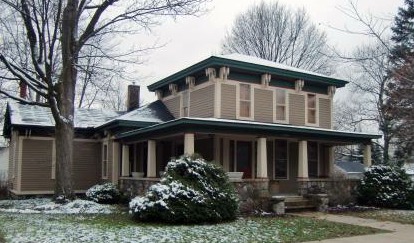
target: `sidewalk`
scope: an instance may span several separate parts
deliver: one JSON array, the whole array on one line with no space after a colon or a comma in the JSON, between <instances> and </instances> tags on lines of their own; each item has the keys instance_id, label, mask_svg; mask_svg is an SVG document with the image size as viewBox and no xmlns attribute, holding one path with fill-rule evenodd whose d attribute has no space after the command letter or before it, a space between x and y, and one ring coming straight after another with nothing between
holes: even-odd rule
<instances>
[{"instance_id":1,"label":"sidewalk","mask_svg":"<svg viewBox=\"0 0 414 243\"><path fill-rule=\"evenodd\" d=\"M384 222L370 219L366 219L355 217L348 216L327 214L319 213L300 213L299 216L316 218L319 219L324 219L330 221L343 223L364 226L386 230L393 231L389 233L384 233L368 235L350 237L342 238L330 239L319 241L312 241L307 243L313 243L317 242L322 243L326 243L330 242L335 243L366 243L370 242L381 243L409 243L414 242L414 225L403 224L391 222Z\"/></svg>"}]
</instances>

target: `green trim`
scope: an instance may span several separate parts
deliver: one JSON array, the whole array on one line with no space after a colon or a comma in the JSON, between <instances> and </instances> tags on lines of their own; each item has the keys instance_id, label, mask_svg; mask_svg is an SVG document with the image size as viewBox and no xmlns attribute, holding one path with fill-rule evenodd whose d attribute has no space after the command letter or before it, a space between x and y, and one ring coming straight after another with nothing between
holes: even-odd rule
<instances>
[{"instance_id":1,"label":"green trim","mask_svg":"<svg viewBox=\"0 0 414 243\"><path fill-rule=\"evenodd\" d=\"M181 118L175 120L132 131L127 132L116 135L116 139L128 141L133 141L138 137L141 139L187 132L223 133L246 134L260 136L272 136L291 137L307 139L323 139L348 142L368 142L372 139L377 139L382 137L380 135L357 133L350 133L325 129L316 129L305 127L300 127L288 125L271 124L248 122L234 122L215 120L196 119L186 118Z\"/></svg>"},{"instance_id":2,"label":"green trim","mask_svg":"<svg viewBox=\"0 0 414 243\"><path fill-rule=\"evenodd\" d=\"M348 82L343 80L329 77L294 71L261 65L245 62L214 56L212 56L206 59L180 71L165 78L148 86L149 91L154 91L158 89L171 83L175 82L202 70L208 67L216 67L225 66L242 70L260 73L268 73L283 77L296 79L300 79L307 80L320 83L327 85L333 85L339 88L345 86Z\"/></svg>"},{"instance_id":3,"label":"green trim","mask_svg":"<svg viewBox=\"0 0 414 243\"><path fill-rule=\"evenodd\" d=\"M159 123L155 122L147 122L139 121L121 120L114 120L114 121L107 123L96 128L97 130L104 129L110 129L122 127L141 128L151 126Z\"/></svg>"}]
</instances>

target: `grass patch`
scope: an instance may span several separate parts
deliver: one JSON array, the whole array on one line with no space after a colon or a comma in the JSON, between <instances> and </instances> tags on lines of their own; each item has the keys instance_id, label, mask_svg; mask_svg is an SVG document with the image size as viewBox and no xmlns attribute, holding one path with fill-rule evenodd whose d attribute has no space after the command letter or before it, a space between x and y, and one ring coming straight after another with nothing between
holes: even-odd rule
<instances>
[{"instance_id":1,"label":"grass patch","mask_svg":"<svg viewBox=\"0 0 414 243\"><path fill-rule=\"evenodd\" d=\"M138 223L133 221L128 213L123 213L108 215L58 215L36 214L12 214L0 213L0 226L7 234L3 236L7 241L25 242L29 241L40 242L54 240L54 242L163 242L298 242L328 239L332 238L386 232L381 230L332 222L310 218L292 216L276 217L257 217L241 218L235 221L220 224L202 225L171 225Z\"/></svg>"},{"instance_id":2,"label":"grass patch","mask_svg":"<svg viewBox=\"0 0 414 243\"><path fill-rule=\"evenodd\" d=\"M4 237L4 234L1 230L0 233L0 243L5 243L6 241Z\"/></svg>"},{"instance_id":3,"label":"grass patch","mask_svg":"<svg viewBox=\"0 0 414 243\"><path fill-rule=\"evenodd\" d=\"M360 212L345 212L341 214L346 215L364 218L373 219L381 221L390 221L405 224L413 224L414 226L414 210L386 210L382 209L384 210L376 210Z\"/></svg>"}]
</instances>

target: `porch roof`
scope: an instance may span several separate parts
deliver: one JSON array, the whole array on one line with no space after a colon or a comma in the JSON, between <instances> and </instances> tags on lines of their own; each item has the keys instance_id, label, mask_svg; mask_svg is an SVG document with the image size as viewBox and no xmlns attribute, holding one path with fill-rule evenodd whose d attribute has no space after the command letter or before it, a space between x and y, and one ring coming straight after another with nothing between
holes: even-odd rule
<instances>
[{"instance_id":1,"label":"porch roof","mask_svg":"<svg viewBox=\"0 0 414 243\"><path fill-rule=\"evenodd\" d=\"M135 130L118 134L115 139L127 142L137 141L188 132L196 133L229 134L238 134L259 136L268 137L276 136L278 137L308 139L329 140L329 141L345 143L370 143L371 139L376 139L381 138L381 135L364 133L348 132L320 128L269 123L235 120L211 118L193 118L185 117Z\"/></svg>"}]
</instances>

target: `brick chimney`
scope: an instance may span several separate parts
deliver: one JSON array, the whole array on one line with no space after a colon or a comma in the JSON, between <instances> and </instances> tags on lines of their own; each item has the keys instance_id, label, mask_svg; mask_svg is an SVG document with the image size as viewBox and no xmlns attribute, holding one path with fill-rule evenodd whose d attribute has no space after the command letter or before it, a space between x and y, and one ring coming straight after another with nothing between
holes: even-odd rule
<instances>
[{"instance_id":1,"label":"brick chimney","mask_svg":"<svg viewBox=\"0 0 414 243\"><path fill-rule=\"evenodd\" d=\"M20 81L19 86L19 97L23 99L26 99L27 97L27 84L22 81Z\"/></svg>"},{"instance_id":2,"label":"brick chimney","mask_svg":"<svg viewBox=\"0 0 414 243\"><path fill-rule=\"evenodd\" d=\"M128 85L128 89L127 106L127 111L130 111L138 108L139 107L140 91L140 86L138 85L134 85Z\"/></svg>"}]
</instances>

